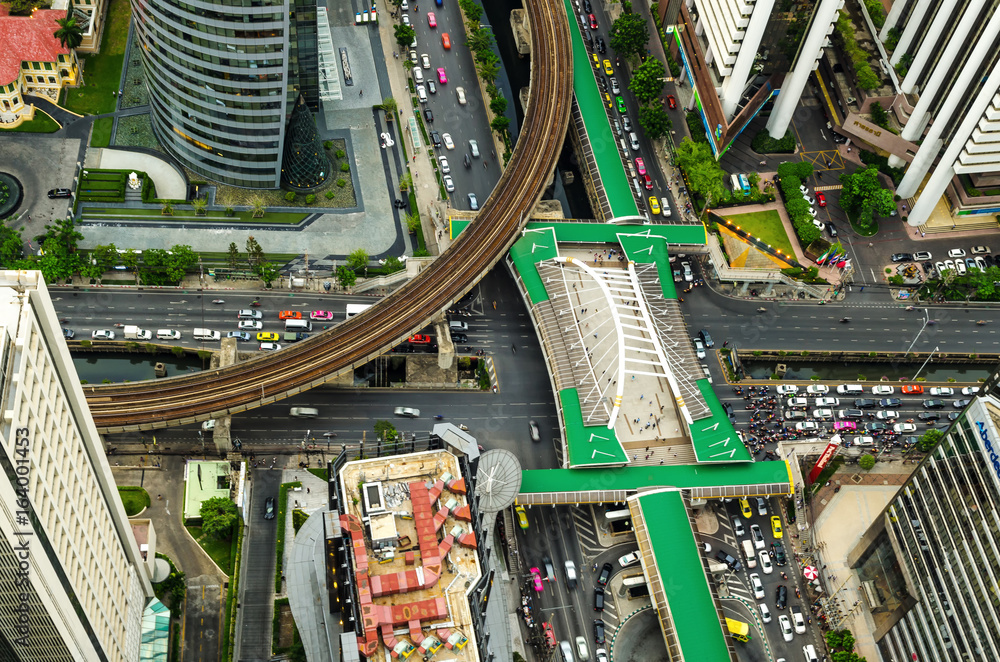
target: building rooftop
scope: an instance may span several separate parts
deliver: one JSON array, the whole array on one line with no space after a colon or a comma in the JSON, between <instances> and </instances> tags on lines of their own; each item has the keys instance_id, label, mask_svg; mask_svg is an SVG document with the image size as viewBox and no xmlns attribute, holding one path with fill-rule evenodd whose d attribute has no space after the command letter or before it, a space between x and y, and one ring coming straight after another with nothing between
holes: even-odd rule
<instances>
[{"instance_id":1,"label":"building rooftop","mask_svg":"<svg viewBox=\"0 0 1000 662\"><path fill-rule=\"evenodd\" d=\"M437 659L476 661L478 654L466 592L481 575L465 482L457 458L444 450L346 463L340 474L346 512L341 515L341 527L350 534L352 563L364 634L358 637L358 650L369 659L389 653L402 659L415 652L422 656L440 650Z\"/></svg>"},{"instance_id":2,"label":"building rooftop","mask_svg":"<svg viewBox=\"0 0 1000 662\"><path fill-rule=\"evenodd\" d=\"M5 44L0 50L0 85L6 85L17 80L23 62L57 62L59 54L68 54L69 50L62 46L54 34L59 27L56 21L67 16L66 9L35 10L31 16L8 16L6 6L0 5L0 43Z\"/></svg>"}]
</instances>

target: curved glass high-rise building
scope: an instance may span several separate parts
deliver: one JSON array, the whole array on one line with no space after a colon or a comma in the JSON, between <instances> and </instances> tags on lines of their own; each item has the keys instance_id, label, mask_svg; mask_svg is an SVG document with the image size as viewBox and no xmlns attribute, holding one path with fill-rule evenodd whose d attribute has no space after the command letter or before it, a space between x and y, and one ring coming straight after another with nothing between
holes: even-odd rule
<instances>
[{"instance_id":1,"label":"curved glass high-rise building","mask_svg":"<svg viewBox=\"0 0 1000 662\"><path fill-rule=\"evenodd\" d=\"M211 180L251 188L279 188L285 123L300 92L312 110L318 110L318 65L315 0L227 0L208 2L196 0L131 0L149 95L153 128L161 144L186 167Z\"/></svg>"}]
</instances>

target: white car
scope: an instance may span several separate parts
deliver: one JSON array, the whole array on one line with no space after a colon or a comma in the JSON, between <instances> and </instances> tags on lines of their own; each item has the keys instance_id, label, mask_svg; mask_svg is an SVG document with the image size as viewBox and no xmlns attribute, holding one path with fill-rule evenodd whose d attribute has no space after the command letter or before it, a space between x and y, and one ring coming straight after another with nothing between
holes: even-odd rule
<instances>
[{"instance_id":1,"label":"white car","mask_svg":"<svg viewBox=\"0 0 1000 662\"><path fill-rule=\"evenodd\" d=\"M772 618L771 613L766 603L759 603L758 605L761 615L762 622L766 624L771 622Z\"/></svg>"},{"instance_id":2,"label":"white car","mask_svg":"<svg viewBox=\"0 0 1000 662\"><path fill-rule=\"evenodd\" d=\"M933 396L950 396L954 395L954 389L949 387L931 387L929 390L929 394Z\"/></svg>"},{"instance_id":3,"label":"white car","mask_svg":"<svg viewBox=\"0 0 1000 662\"><path fill-rule=\"evenodd\" d=\"M871 388L871 390L873 395L890 395L894 393L894 387L886 385L878 385Z\"/></svg>"},{"instance_id":4,"label":"white car","mask_svg":"<svg viewBox=\"0 0 1000 662\"><path fill-rule=\"evenodd\" d=\"M429 55L425 53L420 56L422 68L425 69L430 69L431 65Z\"/></svg>"},{"instance_id":5,"label":"white car","mask_svg":"<svg viewBox=\"0 0 1000 662\"><path fill-rule=\"evenodd\" d=\"M455 145L451 136L450 133L442 133L442 140L446 149L450 150L454 149Z\"/></svg>"},{"instance_id":6,"label":"white car","mask_svg":"<svg viewBox=\"0 0 1000 662\"><path fill-rule=\"evenodd\" d=\"M798 393L799 387L796 385L784 385L777 385L777 393L782 395L793 394Z\"/></svg>"},{"instance_id":7,"label":"white car","mask_svg":"<svg viewBox=\"0 0 1000 662\"><path fill-rule=\"evenodd\" d=\"M856 436L851 439L851 444L859 446L870 446L874 445L874 438L871 436Z\"/></svg>"},{"instance_id":8,"label":"white car","mask_svg":"<svg viewBox=\"0 0 1000 662\"><path fill-rule=\"evenodd\" d=\"M959 275L965 275L967 272L967 268L966 263L960 259L955 261L956 270Z\"/></svg>"},{"instance_id":9,"label":"white car","mask_svg":"<svg viewBox=\"0 0 1000 662\"><path fill-rule=\"evenodd\" d=\"M240 320L238 323L238 328L241 330L249 330L258 331L262 329L262 322L255 320Z\"/></svg>"},{"instance_id":10,"label":"white car","mask_svg":"<svg viewBox=\"0 0 1000 662\"><path fill-rule=\"evenodd\" d=\"M639 555L637 551L624 555L618 559L619 564L624 568L635 563L639 560Z\"/></svg>"},{"instance_id":11,"label":"white car","mask_svg":"<svg viewBox=\"0 0 1000 662\"><path fill-rule=\"evenodd\" d=\"M761 550L765 548L765 543L763 535L760 528L758 524L752 524L750 528L751 528L751 535L753 539L755 548Z\"/></svg>"},{"instance_id":12,"label":"white car","mask_svg":"<svg viewBox=\"0 0 1000 662\"><path fill-rule=\"evenodd\" d=\"M827 394L829 391L829 387L825 385L819 384L815 384L813 385L809 385L806 389L807 394Z\"/></svg>"},{"instance_id":13,"label":"white car","mask_svg":"<svg viewBox=\"0 0 1000 662\"><path fill-rule=\"evenodd\" d=\"M800 184L799 191L804 195L808 195L809 191L809 188L803 184Z\"/></svg>"},{"instance_id":14,"label":"white car","mask_svg":"<svg viewBox=\"0 0 1000 662\"><path fill-rule=\"evenodd\" d=\"M181 332L174 330L160 329L156 331L156 339L173 340L177 340L181 338Z\"/></svg>"},{"instance_id":15,"label":"white car","mask_svg":"<svg viewBox=\"0 0 1000 662\"><path fill-rule=\"evenodd\" d=\"M759 563L763 572L766 574L771 574L773 571L773 565L769 556L767 552L762 550L758 554Z\"/></svg>"},{"instance_id":16,"label":"white car","mask_svg":"<svg viewBox=\"0 0 1000 662\"><path fill-rule=\"evenodd\" d=\"M96 330L92 332L92 339L97 340L115 340L115 332L110 330Z\"/></svg>"},{"instance_id":17,"label":"white car","mask_svg":"<svg viewBox=\"0 0 1000 662\"><path fill-rule=\"evenodd\" d=\"M917 431L917 426L912 423L900 423L893 425L893 431L897 433L913 433Z\"/></svg>"},{"instance_id":18,"label":"white car","mask_svg":"<svg viewBox=\"0 0 1000 662\"><path fill-rule=\"evenodd\" d=\"M269 342L264 342L259 344L259 350L264 351L277 351L281 349L281 345L277 343Z\"/></svg>"},{"instance_id":19,"label":"white car","mask_svg":"<svg viewBox=\"0 0 1000 662\"><path fill-rule=\"evenodd\" d=\"M815 199L809 195L803 194L803 198L812 208L815 204Z\"/></svg>"},{"instance_id":20,"label":"white car","mask_svg":"<svg viewBox=\"0 0 1000 662\"><path fill-rule=\"evenodd\" d=\"M970 396L978 394L981 390L980 387L966 387L961 390L963 395Z\"/></svg>"},{"instance_id":21,"label":"white car","mask_svg":"<svg viewBox=\"0 0 1000 662\"><path fill-rule=\"evenodd\" d=\"M458 86L460 87L456 87L456 92L458 103L461 105L466 105L467 101L464 87Z\"/></svg>"},{"instance_id":22,"label":"white car","mask_svg":"<svg viewBox=\"0 0 1000 662\"><path fill-rule=\"evenodd\" d=\"M398 416L410 418L418 418L420 415L420 410L418 409L407 407L398 407L394 409L394 414Z\"/></svg>"},{"instance_id":23,"label":"white car","mask_svg":"<svg viewBox=\"0 0 1000 662\"><path fill-rule=\"evenodd\" d=\"M581 661L585 661L589 659L589 650L587 645L586 640L583 636L576 636L575 641L577 648L577 653Z\"/></svg>"},{"instance_id":24,"label":"white car","mask_svg":"<svg viewBox=\"0 0 1000 662\"><path fill-rule=\"evenodd\" d=\"M704 347L701 340L697 338L693 339L696 356L699 359L705 359L706 357Z\"/></svg>"},{"instance_id":25,"label":"white car","mask_svg":"<svg viewBox=\"0 0 1000 662\"><path fill-rule=\"evenodd\" d=\"M767 516L768 512L766 499L762 497L756 497L757 505L757 511L758 515L763 516Z\"/></svg>"},{"instance_id":26,"label":"white car","mask_svg":"<svg viewBox=\"0 0 1000 662\"><path fill-rule=\"evenodd\" d=\"M945 270L950 270L952 271L956 270L955 262L949 259L944 261L944 264Z\"/></svg>"},{"instance_id":27,"label":"white car","mask_svg":"<svg viewBox=\"0 0 1000 662\"><path fill-rule=\"evenodd\" d=\"M447 174L442 177L447 192L451 193L455 191L455 187L454 182L451 175Z\"/></svg>"},{"instance_id":28,"label":"white car","mask_svg":"<svg viewBox=\"0 0 1000 662\"><path fill-rule=\"evenodd\" d=\"M815 407L834 407L839 406L840 403L838 398L830 397L821 397L815 399Z\"/></svg>"},{"instance_id":29,"label":"white car","mask_svg":"<svg viewBox=\"0 0 1000 662\"><path fill-rule=\"evenodd\" d=\"M813 418L824 420L833 418L833 409L817 409L813 410L812 415Z\"/></svg>"},{"instance_id":30,"label":"white car","mask_svg":"<svg viewBox=\"0 0 1000 662\"><path fill-rule=\"evenodd\" d=\"M469 140L468 142L471 154L473 158L478 158L480 155L480 153L477 140Z\"/></svg>"},{"instance_id":31,"label":"white car","mask_svg":"<svg viewBox=\"0 0 1000 662\"><path fill-rule=\"evenodd\" d=\"M451 171L449 163L446 156L443 155L438 157L440 165L441 172L448 175Z\"/></svg>"},{"instance_id":32,"label":"white car","mask_svg":"<svg viewBox=\"0 0 1000 662\"><path fill-rule=\"evenodd\" d=\"M914 261L924 262L925 261L930 261L932 258L932 253L925 251L920 251L913 254Z\"/></svg>"},{"instance_id":33,"label":"white car","mask_svg":"<svg viewBox=\"0 0 1000 662\"><path fill-rule=\"evenodd\" d=\"M876 413L876 418L880 420L891 420L895 419L899 417L898 411L885 410L881 410Z\"/></svg>"},{"instance_id":34,"label":"white car","mask_svg":"<svg viewBox=\"0 0 1000 662\"><path fill-rule=\"evenodd\" d=\"M749 575L752 589L756 600L764 599L765 595L763 584L758 573L753 573Z\"/></svg>"},{"instance_id":35,"label":"white car","mask_svg":"<svg viewBox=\"0 0 1000 662\"><path fill-rule=\"evenodd\" d=\"M794 627L795 633L800 634L805 634L806 630L806 623L800 607L794 606L791 609L791 616Z\"/></svg>"},{"instance_id":36,"label":"white car","mask_svg":"<svg viewBox=\"0 0 1000 662\"><path fill-rule=\"evenodd\" d=\"M802 432L809 431L817 431L821 428L818 423L811 421L807 421L803 422L795 423L795 429Z\"/></svg>"},{"instance_id":37,"label":"white car","mask_svg":"<svg viewBox=\"0 0 1000 662\"><path fill-rule=\"evenodd\" d=\"M422 84L418 84L415 89L420 103L427 103L428 98L427 93L426 87Z\"/></svg>"},{"instance_id":38,"label":"white car","mask_svg":"<svg viewBox=\"0 0 1000 662\"><path fill-rule=\"evenodd\" d=\"M971 252L976 255L985 254L991 254L991 249L987 246L979 245L972 247Z\"/></svg>"},{"instance_id":39,"label":"white car","mask_svg":"<svg viewBox=\"0 0 1000 662\"><path fill-rule=\"evenodd\" d=\"M784 641L789 642L793 640L793 629L788 616L782 613L778 618Z\"/></svg>"},{"instance_id":40,"label":"white car","mask_svg":"<svg viewBox=\"0 0 1000 662\"><path fill-rule=\"evenodd\" d=\"M963 249L950 249L948 252L948 257L953 258L964 258L966 255L966 251Z\"/></svg>"},{"instance_id":41,"label":"white car","mask_svg":"<svg viewBox=\"0 0 1000 662\"><path fill-rule=\"evenodd\" d=\"M424 77L422 71L419 67L415 66L412 71L412 76L415 83L419 84L424 82Z\"/></svg>"}]
</instances>

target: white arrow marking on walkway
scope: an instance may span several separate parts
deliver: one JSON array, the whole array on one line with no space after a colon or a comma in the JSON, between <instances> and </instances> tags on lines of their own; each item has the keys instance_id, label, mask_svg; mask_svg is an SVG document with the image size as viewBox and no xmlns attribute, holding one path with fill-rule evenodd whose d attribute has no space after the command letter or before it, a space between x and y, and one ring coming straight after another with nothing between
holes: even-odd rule
<instances>
[{"instance_id":1,"label":"white arrow marking on walkway","mask_svg":"<svg viewBox=\"0 0 1000 662\"><path fill-rule=\"evenodd\" d=\"M702 429L702 431L712 430L713 431L717 430L719 423L717 422L711 426Z\"/></svg>"},{"instance_id":2,"label":"white arrow marking on walkway","mask_svg":"<svg viewBox=\"0 0 1000 662\"><path fill-rule=\"evenodd\" d=\"M724 456L728 455L731 460L733 458L735 453L735 449L732 449L732 450L719 453L711 455L710 457L717 457Z\"/></svg>"},{"instance_id":3,"label":"white arrow marking on walkway","mask_svg":"<svg viewBox=\"0 0 1000 662\"><path fill-rule=\"evenodd\" d=\"M601 451L595 449L592 453L592 459L593 459L599 454L603 455L614 458L614 454Z\"/></svg>"},{"instance_id":4,"label":"white arrow marking on walkway","mask_svg":"<svg viewBox=\"0 0 1000 662\"><path fill-rule=\"evenodd\" d=\"M708 445L710 446L708 447L713 447L713 446L722 444L723 445L728 445L728 443L732 438L733 437L728 437L726 438L718 441Z\"/></svg>"},{"instance_id":5,"label":"white arrow marking on walkway","mask_svg":"<svg viewBox=\"0 0 1000 662\"><path fill-rule=\"evenodd\" d=\"M548 249L551 247L547 245L541 245L532 243L532 253L536 251L536 249Z\"/></svg>"},{"instance_id":6,"label":"white arrow marking on walkway","mask_svg":"<svg viewBox=\"0 0 1000 662\"><path fill-rule=\"evenodd\" d=\"M591 433L590 440L592 444L595 440L606 441L610 438L608 437L602 437L598 435L595 433Z\"/></svg>"},{"instance_id":7,"label":"white arrow marking on walkway","mask_svg":"<svg viewBox=\"0 0 1000 662\"><path fill-rule=\"evenodd\" d=\"M651 244L650 246L647 246L647 248L633 251L629 252L636 253L646 252L651 255L652 248Z\"/></svg>"}]
</instances>

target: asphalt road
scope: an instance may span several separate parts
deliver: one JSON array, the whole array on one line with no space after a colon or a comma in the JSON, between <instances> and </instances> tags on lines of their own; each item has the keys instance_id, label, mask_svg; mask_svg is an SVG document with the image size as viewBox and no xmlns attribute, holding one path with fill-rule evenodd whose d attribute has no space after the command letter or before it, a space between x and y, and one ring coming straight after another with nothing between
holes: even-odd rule
<instances>
[{"instance_id":1,"label":"asphalt road","mask_svg":"<svg viewBox=\"0 0 1000 662\"><path fill-rule=\"evenodd\" d=\"M245 556L243 560L246 570L240 584L240 600L239 660L265 660L271 658L271 646L273 599L275 572L275 550L277 531L276 525L277 519L265 520L263 516L265 500L269 497L278 498L281 472L277 470L257 469L253 471L253 488L248 523L248 540L244 546Z\"/></svg>"},{"instance_id":2,"label":"asphalt road","mask_svg":"<svg viewBox=\"0 0 1000 662\"><path fill-rule=\"evenodd\" d=\"M432 130L450 134L456 147L451 151L442 146L435 150L435 157L446 156L456 188L451 194L451 206L461 209L470 209L468 193L474 193L480 205L484 203L499 179L501 172L496 159L491 153L494 149L485 111L486 100L481 95L472 54L465 45L466 37L460 8L456 2L447 2L439 7L428 1L420 12L413 11L418 5L411 1L408 15L417 35L418 62L425 80L434 80L437 92L429 95L427 103L421 105L420 113L427 107L433 112L433 122L425 122L428 133ZM477 140L481 157L472 158L468 140ZM459 104L455 87L464 87L467 102L464 106ZM426 9L435 13L437 28L429 28ZM440 66L445 68L447 80L444 84L438 83L437 70ZM430 57L430 69L423 69L419 61L422 53ZM449 33L451 48L445 49L442 43L442 33ZM463 167L463 156L470 152L470 168ZM400 54L402 61L407 55L408 49Z\"/></svg>"}]
</instances>

